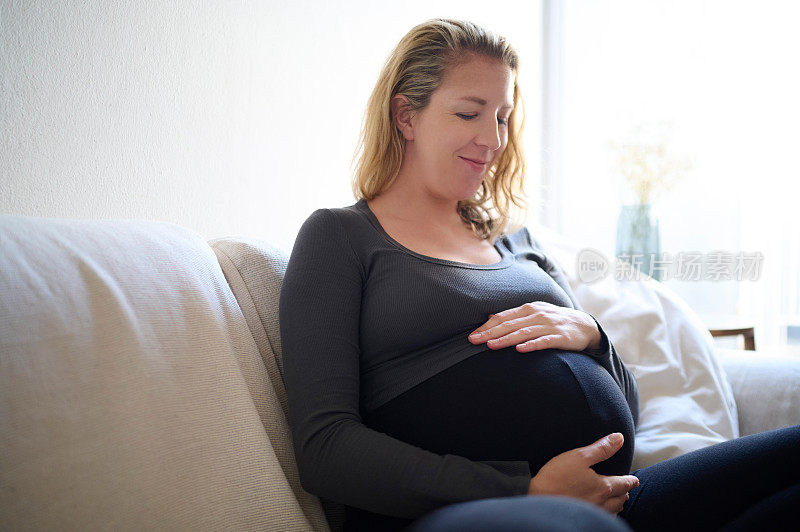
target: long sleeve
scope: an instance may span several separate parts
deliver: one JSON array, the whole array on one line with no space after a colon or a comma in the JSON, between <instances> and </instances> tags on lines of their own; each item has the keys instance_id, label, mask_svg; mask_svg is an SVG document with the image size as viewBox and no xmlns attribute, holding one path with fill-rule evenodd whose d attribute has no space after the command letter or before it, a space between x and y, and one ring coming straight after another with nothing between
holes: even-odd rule
<instances>
[{"instance_id":1,"label":"long sleeve","mask_svg":"<svg viewBox=\"0 0 800 532\"><path fill-rule=\"evenodd\" d=\"M595 322L601 335L601 340L599 348L595 350L586 350L585 353L598 359L600 363L610 374L618 384L625 397L631 411L635 426L638 426L639 410L639 399L638 384L635 377L624 364L603 328L595 317L587 312ZM538 251L541 259L540 267L547 272L566 293L572 302L575 309L582 310L562 270L552 261L548 258L540 243L528 233L531 246Z\"/></svg>"},{"instance_id":2,"label":"long sleeve","mask_svg":"<svg viewBox=\"0 0 800 532\"><path fill-rule=\"evenodd\" d=\"M363 287L366 274L336 214L328 209L318 209L306 220L298 233L285 274L279 302L279 318L290 425L301 484L307 491L341 503L378 513L407 518L415 518L446 504L485 498L526 494L531 477L526 462L476 462L452 454L440 455L406 443L369 428L362 423L359 407L359 326Z\"/></svg>"}]
</instances>

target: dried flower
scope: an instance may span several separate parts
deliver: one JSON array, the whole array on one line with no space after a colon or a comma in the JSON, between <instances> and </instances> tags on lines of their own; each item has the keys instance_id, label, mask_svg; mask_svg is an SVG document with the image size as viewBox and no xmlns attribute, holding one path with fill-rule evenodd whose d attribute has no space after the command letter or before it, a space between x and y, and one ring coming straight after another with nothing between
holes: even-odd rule
<instances>
[{"instance_id":1,"label":"dried flower","mask_svg":"<svg viewBox=\"0 0 800 532\"><path fill-rule=\"evenodd\" d=\"M615 170L623 175L641 204L647 203L669 190L694 166L691 158L679 159L668 150L668 138L663 130L666 124L661 122L654 127L647 124L639 125L625 142L612 142L611 145L617 156Z\"/></svg>"}]
</instances>

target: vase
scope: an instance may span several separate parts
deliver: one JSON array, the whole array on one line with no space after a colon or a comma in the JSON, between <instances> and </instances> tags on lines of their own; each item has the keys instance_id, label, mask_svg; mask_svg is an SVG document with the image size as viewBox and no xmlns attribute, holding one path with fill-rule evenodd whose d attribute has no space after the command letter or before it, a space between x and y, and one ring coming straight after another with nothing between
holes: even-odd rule
<instances>
[{"instance_id":1,"label":"vase","mask_svg":"<svg viewBox=\"0 0 800 532\"><path fill-rule=\"evenodd\" d=\"M631 263L642 272L657 280L661 280L661 268L654 268L651 272L651 266L654 260L660 258L660 239L659 222L652 210L650 202L641 204L623 205L618 218L616 246L616 257L623 261Z\"/></svg>"}]
</instances>

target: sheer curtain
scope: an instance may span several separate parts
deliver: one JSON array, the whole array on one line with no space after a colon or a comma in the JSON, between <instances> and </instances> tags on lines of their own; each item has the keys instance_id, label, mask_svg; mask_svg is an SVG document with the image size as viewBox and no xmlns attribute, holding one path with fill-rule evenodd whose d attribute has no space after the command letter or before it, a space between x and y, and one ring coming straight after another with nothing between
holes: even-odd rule
<instances>
[{"instance_id":1,"label":"sheer curtain","mask_svg":"<svg viewBox=\"0 0 800 532\"><path fill-rule=\"evenodd\" d=\"M620 205L634 201L621 176L613 169L614 151L609 144L622 139L639 124L667 121L673 153L694 158L694 168L668 192L655 199L655 209L661 224L661 249L667 252L760 252L762 256L758 280L698 281L667 279L663 281L682 296L697 312L711 321L755 324L758 348L786 343L786 326L800 323L800 222L797 215L800 186L800 162L796 155L800 139L800 69L796 68L800 37L795 27L800 17L800 4L787 1L750 2L713 0L672 1L642 0L569 1L545 0L543 7L543 87L552 91L543 98L543 155L546 210L541 220L575 240L590 243L612 258Z\"/></svg>"}]
</instances>

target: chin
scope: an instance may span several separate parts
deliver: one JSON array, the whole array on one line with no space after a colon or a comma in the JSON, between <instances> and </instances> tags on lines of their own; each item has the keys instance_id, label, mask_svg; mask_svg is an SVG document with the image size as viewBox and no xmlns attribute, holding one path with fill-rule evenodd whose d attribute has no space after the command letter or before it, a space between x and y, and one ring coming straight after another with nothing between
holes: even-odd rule
<instances>
[{"instance_id":1,"label":"chin","mask_svg":"<svg viewBox=\"0 0 800 532\"><path fill-rule=\"evenodd\" d=\"M471 190L458 195L458 200L461 201L473 199L480 189L480 187Z\"/></svg>"}]
</instances>

